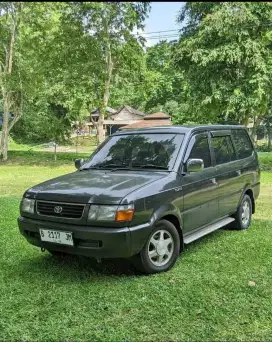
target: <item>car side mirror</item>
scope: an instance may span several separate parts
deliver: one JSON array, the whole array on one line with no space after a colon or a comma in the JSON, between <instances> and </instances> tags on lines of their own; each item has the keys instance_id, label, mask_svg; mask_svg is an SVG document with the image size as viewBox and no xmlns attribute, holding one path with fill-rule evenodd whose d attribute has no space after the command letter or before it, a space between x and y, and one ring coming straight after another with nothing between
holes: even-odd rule
<instances>
[{"instance_id":1,"label":"car side mirror","mask_svg":"<svg viewBox=\"0 0 272 342\"><path fill-rule=\"evenodd\" d=\"M187 166L187 172L198 172L203 170L204 168L204 164L203 159L189 159L186 164Z\"/></svg>"},{"instance_id":2,"label":"car side mirror","mask_svg":"<svg viewBox=\"0 0 272 342\"><path fill-rule=\"evenodd\" d=\"M75 165L76 169L80 169L81 167L84 163L84 159L76 159L75 161Z\"/></svg>"}]
</instances>

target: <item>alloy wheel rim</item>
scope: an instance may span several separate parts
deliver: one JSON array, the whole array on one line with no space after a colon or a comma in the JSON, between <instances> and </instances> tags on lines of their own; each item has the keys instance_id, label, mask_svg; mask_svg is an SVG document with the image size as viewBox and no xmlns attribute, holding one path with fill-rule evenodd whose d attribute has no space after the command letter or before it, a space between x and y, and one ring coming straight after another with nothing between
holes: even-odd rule
<instances>
[{"instance_id":1,"label":"alloy wheel rim","mask_svg":"<svg viewBox=\"0 0 272 342\"><path fill-rule=\"evenodd\" d=\"M152 236L149 241L148 248L148 255L149 259L153 265L158 266L163 266L168 263L172 256L174 251L174 241L172 236L168 231L164 230L157 230Z\"/></svg>"},{"instance_id":2,"label":"alloy wheel rim","mask_svg":"<svg viewBox=\"0 0 272 342\"><path fill-rule=\"evenodd\" d=\"M244 225L247 225L249 221L250 217L250 206L248 201L247 200L245 201L244 202L242 206L242 211L241 218Z\"/></svg>"}]
</instances>

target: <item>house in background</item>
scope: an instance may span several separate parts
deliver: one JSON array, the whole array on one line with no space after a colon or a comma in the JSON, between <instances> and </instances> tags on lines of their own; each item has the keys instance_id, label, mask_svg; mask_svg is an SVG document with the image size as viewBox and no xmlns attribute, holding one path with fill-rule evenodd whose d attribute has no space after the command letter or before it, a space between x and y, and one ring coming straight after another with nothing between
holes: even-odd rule
<instances>
[{"instance_id":1,"label":"house in background","mask_svg":"<svg viewBox=\"0 0 272 342\"><path fill-rule=\"evenodd\" d=\"M130 129L136 129L150 127L167 126L172 125L170 116L169 115L162 112L157 112L159 113L154 113L147 115L144 116L142 120L133 123L129 125L123 126L120 128L121 130Z\"/></svg>"},{"instance_id":2,"label":"house in background","mask_svg":"<svg viewBox=\"0 0 272 342\"><path fill-rule=\"evenodd\" d=\"M119 129L124 126L132 124L141 121L146 114L127 105L125 105L118 110L115 110L107 106L107 116L104 120L103 126L105 135L110 135L114 133ZM91 116L94 121L98 121L99 114L99 110L94 110L91 114ZM86 126L88 127L89 133L95 129L90 117L89 122L86 122Z\"/></svg>"},{"instance_id":3,"label":"house in background","mask_svg":"<svg viewBox=\"0 0 272 342\"><path fill-rule=\"evenodd\" d=\"M91 114L89 121L90 120L91 123L91 118L95 121L97 122L99 117L99 109L96 109L92 111ZM108 116L116 113L117 111L117 110L110 107L106 107L106 112Z\"/></svg>"}]
</instances>

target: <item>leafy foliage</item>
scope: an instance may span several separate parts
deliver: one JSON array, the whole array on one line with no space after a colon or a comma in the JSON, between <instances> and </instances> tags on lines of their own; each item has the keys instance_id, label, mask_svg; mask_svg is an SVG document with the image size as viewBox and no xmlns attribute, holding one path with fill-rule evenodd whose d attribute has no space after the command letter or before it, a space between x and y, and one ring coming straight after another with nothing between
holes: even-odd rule
<instances>
[{"instance_id":1,"label":"leafy foliage","mask_svg":"<svg viewBox=\"0 0 272 342\"><path fill-rule=\"evenodd\" d=\"M18 41L18 55L22 57L21 70L28 77L29 85L23 85L24 95L24 112L29 117L20 123L14 134L21 135L40 140L53 134L56 140L61 140L69 133L68 128L73 126L67 124L68 121L82 121L81 114L96 107L103 109L107 104L112 86L111 82L120 78L124 80L130 77L131 70L137 69L137 65L142 61L143 52L142 45L143 41L140 37L136 37L131 33L135 29L142 29L142 23L149 9L149 3L121 3L117 2L91 3L65 2L67 3L29 3L24 8L24 19L21 23ZM49 109L51 104L67 108L65 124ZM18 83L18 73L13 78ZM35 112L40 113L35 116Z\"/></svg>"},{"instance_id":2,"label":"leafy foliage","mask_svg":"<svg viewBox=\"0 0 272 342\"><path fill-rule=\"evenodd\" d=\"M220 115L236 120L242 123L247 123L250 117L258 117L266 111L270 95L271 75L271 28L267 23L272 17L272 7L270 3L255 3L243 2L237 3L187 3L180 16L181 23L187 18L188 22L183 31L175 57L176 64L180 69L185 71L185 78L189 85L188 97L190 106L199 122L204 122L208 120L217 121Z\"/></svg>"},{"instance_id":3,"label":"leafy foliage","mask_svg":"<svg viewBox=\"0 0 272 342\"><path fill-rule=\"evenodd\" d=\"M163 111L170 114L174 124L195 123L242 123L247 124L250 119L256 127L262 120L268 131L267 121L270 116L272 70L271 65L272 32L271 28L272 10L271 3L229 2L212 2L186 3L179 14L178 20L184 24L179 41L167 42L163 41L145 50L143 37L134 33L142 28L151 4L143 2L94 2L26 3L0 2L0 36L6 50L9 46L13 19L18 20L13 58L12 71L9 75L2 71L0 79L12 96L9 111L14 112L21 108L22 119L10 130L16 138L27 138L34 141L50 140L54 134L54 140L61 141L70 135L72 128L72 122L78 121L82 122L91 109L99 108L101 113L99 123L101 129L107 105L117 109L126 104L147 112ZM67 109L62 119L52 109L52 105ZM6 59L5 48L0 51L0 59L3 65ZM5 103L3 93L0 97L0 112Z\"/></svg>"}]
</instances>

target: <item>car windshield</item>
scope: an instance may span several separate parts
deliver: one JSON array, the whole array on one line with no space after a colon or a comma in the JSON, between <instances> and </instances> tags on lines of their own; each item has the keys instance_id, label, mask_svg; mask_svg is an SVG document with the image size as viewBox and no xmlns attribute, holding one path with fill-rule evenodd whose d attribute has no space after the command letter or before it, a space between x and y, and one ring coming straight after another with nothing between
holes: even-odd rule
<instances>
[{"instance_id":1,"label":"car windshield","mask_svg":"<svg viewBox=\"0 0 272 342\"><path fill-rule=\"evenodd\" d=\"M102 168L117 169L121 168L130 169L136 168L141 169L151 169L168 170L172 168L176 159L178 152L183 140L184 135L180 134L175 134L155 133L147 134L136 134L118 135L108 138L91 157L89 161L83 166L83 169L96 168Z\"/></svg>"}]
</instances>

